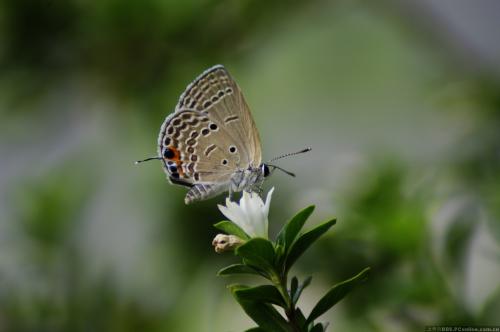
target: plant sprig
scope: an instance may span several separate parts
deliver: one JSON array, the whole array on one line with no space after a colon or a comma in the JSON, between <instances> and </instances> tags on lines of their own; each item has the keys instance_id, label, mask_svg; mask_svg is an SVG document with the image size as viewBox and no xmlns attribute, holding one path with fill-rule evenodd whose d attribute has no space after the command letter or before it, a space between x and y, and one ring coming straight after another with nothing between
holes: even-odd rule
<instances>
[{"instance_id":1,"label":"plant sprig","mask_svg":"<svg viewBox=\"0 0 500 332\"><path fill-rule=\"evenodd\" d=\"M297 260L307 249L336 223L336 219L331 219L306 232L301 233L303 226L314 210L315 206L309 206L299 212L288 222L284 225L274 241L256 237L252 238L236 224L230 221L222 221L213 226L231 235L236 235L247 242L235 248L235 254L242 258L242 262L225 267L217 273L221 276L244 274L252 274L260 276L268 280L271 284L252 286L237 284L229 286L231 292L243 309L254 321L259 326L246 331L251 332L265 331L272 332L325 332L328 324L315 322L318 318L341 300L352 290L367 278L370 268L366 268L356 275L333 286L317 303L307 316L297 307L297 303L303 291L311 282L312 277L308 277L301 282L294 276L288 282L288 274L291 268ZM285 315L281 314L274 306L283 308Z\"/></svg>"}]
</instances>

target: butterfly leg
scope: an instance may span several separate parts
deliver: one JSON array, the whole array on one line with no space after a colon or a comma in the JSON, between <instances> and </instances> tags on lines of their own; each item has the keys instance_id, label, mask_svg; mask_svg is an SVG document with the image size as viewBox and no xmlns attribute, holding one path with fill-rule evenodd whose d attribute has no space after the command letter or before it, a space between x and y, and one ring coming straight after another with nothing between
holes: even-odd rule
<instances>
[{"instance_id":1,"label":"butterfly leg","mask_svg":"<svg viewBox=\"0 0 500 332\"><path fill-rule=\"evenodd\" d=\"M263 190L261 186L262 185L257 185L253 187L252 190L254 192L258 193L260 196L263 192Z\"/></svg>"},{"instance_id":2,"label":"butterfly leg","mask_svg":"<svg viewBox=\"0 0 500 332\"><path fill-rule=\"evenodd\" d=\"M259 179L252 187L251 190L259 194L260 196L263 192L263 187L262 189L263 183L263 179Z\"/></svg>"}]
</instances>

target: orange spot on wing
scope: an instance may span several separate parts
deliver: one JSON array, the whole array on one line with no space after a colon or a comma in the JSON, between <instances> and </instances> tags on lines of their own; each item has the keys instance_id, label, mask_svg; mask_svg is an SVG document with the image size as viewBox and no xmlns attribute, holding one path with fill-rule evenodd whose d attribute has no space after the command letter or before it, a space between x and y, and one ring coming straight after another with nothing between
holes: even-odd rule
<instances>
[{"instance_id":1,"label":"orange spot on wing","mask_svg":"<svg viewBox=\"0 0 500 332\"><path fill-rule=\"evenodd\" d=\"M172 146L168 146L168 147L174 154L173 158L168 159L174 161L177 167L177 170L180 176L183 177L184 177L185 174L182 168L182 162L180 159L180 152L176 147Z\"/></svg>"},{"instance_id":2,"label":"orange spot on wing","mask_svg":"<svg viewBox=\"0 0 500 332\"><path fill-rule=\"evenodd\" d=\"M176 162L180 161L180 152L176 147L172 146L168 146L168 150L169 148L174 154L175 155L171 158L168 158L171 160Z\"/></svg>"}]
</instances>

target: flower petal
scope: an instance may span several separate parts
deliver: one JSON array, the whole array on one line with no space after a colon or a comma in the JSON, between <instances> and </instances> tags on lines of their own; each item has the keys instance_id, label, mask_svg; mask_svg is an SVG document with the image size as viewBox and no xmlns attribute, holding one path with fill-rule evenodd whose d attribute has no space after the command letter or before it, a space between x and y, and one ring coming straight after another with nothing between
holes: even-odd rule
<instances>
[{"instance_id":1,"label":"flower petal","mask_svg":"<svg viewBox=\"0 0 500 332\"><path fill-rule=\"evenodd\" d=\"M226 199L226 206L218 205L220 211L230 220L236 224L246 232L250 237L259 237L268 238L268 216L271 198L274 188L272 188L267 195L265 204L259 194L254 192L248 192L244 191L238 204L229 200L229 198Z\"/></svg>"}]
</instances>

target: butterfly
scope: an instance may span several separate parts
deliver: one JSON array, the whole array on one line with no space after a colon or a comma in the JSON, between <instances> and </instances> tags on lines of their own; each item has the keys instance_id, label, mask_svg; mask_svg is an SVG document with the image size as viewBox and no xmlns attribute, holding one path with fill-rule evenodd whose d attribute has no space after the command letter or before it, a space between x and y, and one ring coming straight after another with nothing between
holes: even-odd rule
<instances>
[{"instance_id":1,"label":"butterfly","mask_svg":"<svg viewBox=\"0 0 500 332\"><path fill-rule=\"evenodd\" d=\"M169 181L173 184L189 187L185 200L186 204L208 199L228 191L230 196L235 192L246 191L259 191L264 180L276 167L294 177L294 174L274 165L262 162L261 142L258 131L247 104L239 87L223 65L215 65L204 72L189 84L176 105L174 113L168 115L161 127L158 139L158 156L145 159L135 163L156 159L161 160ZM309 147L301 151L284 155L273 159L271 161L287 156L309 151Z\"/></svg>"}]
</instances>

